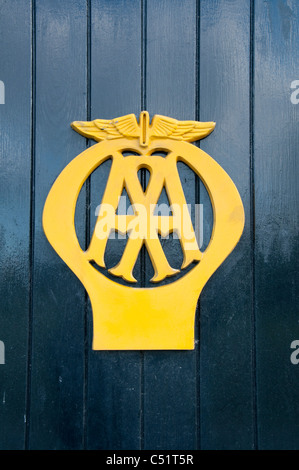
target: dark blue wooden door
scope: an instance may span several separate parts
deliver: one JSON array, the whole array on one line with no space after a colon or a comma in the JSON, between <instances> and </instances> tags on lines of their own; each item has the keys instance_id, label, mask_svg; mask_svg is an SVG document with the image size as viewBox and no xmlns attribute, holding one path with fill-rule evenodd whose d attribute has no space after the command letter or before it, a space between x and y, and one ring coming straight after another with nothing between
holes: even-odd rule
<instances>
[{"instance_id":1,"label":"dark blue wooden door","mask_svg":"<svg viewBox=\"0 0 299 470\"><path fill-rule=\"evenodd\" d=\"M298 178L299 50L299 3L295 0L32 0L0 0L0 300L0 340L5 349L5 364L0 363L0 449L144 449L159 450L232 449L299 449L299 363L298 298ZM92 313L88 297L79 281L51 248L42 230L42 212L46 197L56 177L70 161L92 143L75 133L69 126L73 120L108 119L131 113L138 115L142 109L183 120L217 121L216 131L199 144L230 174L240 193L246 213L246 224L240 243L207 284L199 300L196 321L196 346L194 351L92 351ZM89 178L80 193L76 216L76 227L81 246L87 246L95 223L95 209L101 198L109 170L109 161ZM203 204L203 244L207 243L211 233L212 213L208 195L202 183L185 167L179 171L188 202ZM138 263L139 285L146 285L152 266L146 252L142 252ZM176 242L168 240L164 248L174 262L180 256ZM108 246L108 258L116 258L122 249L114 240Z\"/></svg>"}]
</instances>

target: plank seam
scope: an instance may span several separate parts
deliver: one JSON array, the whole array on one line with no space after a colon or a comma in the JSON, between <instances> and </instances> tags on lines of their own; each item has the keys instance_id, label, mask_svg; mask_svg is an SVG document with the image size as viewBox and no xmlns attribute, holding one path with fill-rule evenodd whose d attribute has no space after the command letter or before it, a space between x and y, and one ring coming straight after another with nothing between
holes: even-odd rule
<instances>
[{"instance_id":1,"label":"plank seam","mask_svg":"<svg viewBox=\"0 0 299 470\"><path fill-rule=\"evenodd\" d=\"M34 272L34 249L35 227L35 156L36 152L35 145L36 121L36 4L35 0L31 0L30 9L31 7L31 101L30 106L31 122L30 151L31 164L30 187L30 214L29 237L29 309L28 326L27 349L28 350L27 357L26 386L25 413L24 419L25 423L24 446L25 449L29 449L30 431L31 394L32 366L33 313L33 294Z\"/></svg>"},{"instance_id":2,"label":"plank seam","mask_svg":"<svg viewBox=\"0 0 299 470\"><path fill-rule=\"evenodd\" d=\"M146 71L146 58L147 60L146 52L147 30L147 0L141 0L141 111L146 110ZM140 450L144 450L145 435L144 428L144 405L145 383L145 354L142 350L140 353L141 357L140 362ZM146 281L146 257L145 246L143 245L140 256L140 271L141 269L140 277L141 287L145 287ZM141 182L144 192L146 188L146 173L145 169L141 169Z\"/></svg>"},{"instance_id":3,"label":"plank seam","mask_svg":"<svg viewBox=\"0 0 299 470\"><path fill-rule=\"evenodd\" d=\"M88 376L89 352L88 329L88 295L86 290L85 292L84 307L84 369L83 392L83 423L82 448L87 449L87 431L88 409ZM86 0L86 28L87 32L86 37L86 117L87 121L91 121L91 4L90 0ZM90 223L91 215L90 217L91 193L91 178L89 177L86 181L85 208L85 249L87 249L90 241ZM86 138L86 148L90 147L90 141Z\"/></svg>"},{"instance_id":4,"label":"plank seam","mask_svg":"<svg viewBox=\"0 0 299 470\"><path fill-rule=\"evenodd\" d=\"M250 228L251 250L251 274L252 278L251 289L251 311L252 333L252 355L251 359L252 363L252 396L253 418L253 449L258 449L258 436L257 413L257 387L256 364L256 329L255 288L255 189L254 166L254 84L254 73L255 57L254 53L255 27L255 0L250 0L250 74L249 81L250 85L249 98L249 136L250 168Z\"/></svg>"},{"instance_id":5,"label":"plank seam","mask_svg":"<svg viewBox=\"0 0 299 470\"><path fill-rule=\"evenodd\" d=\"M196 449L201 450L201 437L200 414L200 298L197 304L195 319L196 319L195 330L195 341L196 339L195 348L195 376L196 380L195 384L196 394L196 402L195 437ZM196 0L196 29L195 68L195 120L200 121L200 93L199 89L200 85L200 7L201 9L200 0ZM195 204L200 204L200 183L195 174ZM196 145L200 148L200 140Z\"/></svg>"}]
</instances>

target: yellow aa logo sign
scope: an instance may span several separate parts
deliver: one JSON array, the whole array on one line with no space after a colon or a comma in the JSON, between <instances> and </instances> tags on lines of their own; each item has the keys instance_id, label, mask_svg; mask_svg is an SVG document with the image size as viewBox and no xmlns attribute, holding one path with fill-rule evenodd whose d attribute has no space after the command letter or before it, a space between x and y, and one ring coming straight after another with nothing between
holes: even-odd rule
<instances>
[{"instance_id":1,"label":"yellow aa logo sign","mask_svg":"<svg viewBox=\"0 0 299 470\"><path fill-rule=\"evenodd\" d=\"M87 290L92 304L94 325L93 349L194 349L194 322L197 299L205 283L232 250L240 238L244 224L244 212L242 203L235 185L223 169L206 153L189 143L207 136L215 127L214 122L179 121L163 116L155 115L150 125L148 112L141 112L139 124L133 114L110 120L96 120L89 122L75 122L71 125L76 131L99 142L78 156L64 169L55 182L49 194L44 208L43 225L47 238L57 252L79 278ZM108 159L112 159L111 170L99 209L94 232L88 249L83 251L78 242L74 224L75 209L78 196L84 182L92 172ZM214 223L211 241L204 252L200 252L178 171L178 165L180 161L188 165L201 179L207 188L212 202ZM179 272L169 264L161 245L159 235L164 236L174 232L179 239L184 257L181 271L195 261L196 265L181 278L168 285L159 285L160 281ZM94 267L94 263L105 269L105 254L108 238L113 231L128 235L127 243L119 263L108 271L116 277L121 277L132 284L122 285L108 278ZM145 245L154 268L153 288L136 288L133 270L143 244ZM157 203L164 187L170 203L171 213L164 215L156 213ZM125 188L132 203L131 215L118 214L119 200ZM150 177L146 190L142 187L137 173L144 168L149 171Z\"/></svg>"}]
</instances>

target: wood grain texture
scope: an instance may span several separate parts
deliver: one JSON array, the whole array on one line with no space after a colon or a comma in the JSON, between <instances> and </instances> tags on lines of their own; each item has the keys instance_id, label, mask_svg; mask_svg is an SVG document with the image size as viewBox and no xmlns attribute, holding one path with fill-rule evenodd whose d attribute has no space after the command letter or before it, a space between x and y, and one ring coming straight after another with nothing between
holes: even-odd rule
<instances>
[{"instance_id":1,"label":"wood grain texture","mask_svg":"<svg viewBox=\"0 0 299 470\"><path fill-rule=\"evenodd\" d=\"M263 2L258 0L256 4L255 19L255 107L254 136L256 231L255 267L257 334L258 435L260 449L299 449L298 423L299 419L299 404L298 400L299 374L298 366L292 364L290 360L291 351L290 343L299 338L298 317L298 187L299 106L291 103L291 81L298 79L299 6L297 1L269 1Z\"/></svg>"},{"instance_id":2,"label":"wood grain texture","mask_svg":"<svg viewBox=\"0 0 299 470\"><path fill-rule=\"evenodd\" d=\"M30 264L30 200L31 160L30 145L31 111L30 103L31 95L31 19L30 2L13 0L11 1L2 1L0 7L0 80L5 84L5 104L0 104L0 270L1 274L0 291L1 300L0 327L0 339L5 345L5 364L0 366L0 449L22 449L24 445L26 406L28 321L29 316Z\"/></svg>"},{"instance_id":3,"label":"wood grain texture","mask_svg":"<svg viewBox=\"0 0 299 470\"><path fill-rule=\"evenodd\" d=\"M196 2L192 0L182 1L171 1L152 0L147 3L146 52L146 106L151 116L161 114L181 120L195 120L195 101L196 89L195 85L196 37ZM144 449L192 449L196 448L197 404L196 375L196 351L149 351L144 353ZM183 167L179 173L183 182L187 202L194 206L195 200L195 176L188 167ZM173 245L171 240L166 240L163 245L170 261L176 268L180 250L179 244ZM151 270L148 259L146 269Z\"/></svg>"},{"instance_id":4,"label":"wood grain texture","mask_svg":"<svg viewBox=\"0 0 299 470\"><path fill-rule=\"evenodd\" d=\"M5 85L5 104L0 106L0 340L5 343L5 365L0 364L0 449L192 450L197 449L299 449L298 366L290 362L291 342L299 339L298 322L298 138L299 105L291 102L291 83L298 78L299 5L297 0L49 0L0 0L0 79ZM55 179L67 164L91 143L69 128L73 120L108 119L132 113L138 115L144 107L152 115L162 114L182 120L216 121L216 130L200 144L229 174L239 190L246 212L246 225L239 244L206 285L199 301L196 322L196 350L189 351L92 351L93 320L89 300L83 286L53 250L44 235L41 220L46 197ZM95 223L95 210L101 199L111 164L107 161L85 184L79 197L75 225L82 248L87 245ZM190 170L181 163L179 170L187 202L203 204L203 247L208 245L213 219L208 193ZM153 269L144 250L136 268L140 286L147 285ZM162 244L170 263L179 268L182 257L178 241L168 240ZM110 240L105 258L109 267L119 261L125 242ZM159 202L168 202L164 191Z\"/></svg>"},{"instance_id":5,"label":"wood grain texture","mask_svg":"<svg viewBox=\"0 0 299 470\"><path fill-rule=\"evenodd\" d=\"M91 3L91 119L108 119L132 113L138 117L141 110L141 11L140 2L136 0L128 2L124 0L118 1L103 0ZM92 314L89 308L88 372L86 445L88 449L140 449L140 408L141 404L140 389L140 370L141 366L140 353L132 351L92 351ZM100 201L106 184L109 171L109 164L104 164L91 176L90 211L90 224L92 232L95 222L95 210ZM113 239L107 246L106 257L107 265L113 265L119 260L124 244Z\"/></svg>"},{"instance_id":6,"label":"wood grain texture","mask_svg":"<svg viewBox=\"0 0 299 470\"><path fill-rule=\"evenodd\" d=\"M225 2L202 0L200 6L200 120L212 120L216 122L215 131L201 143L201 148L209 154L227 171L239 190L245 210L245 228L239 244L206 285L201 296L200 305L200 401L201 445L203 449L251 449L254 444L253 370L252 357L252 304L251 287L252 279L251 256L250 201L249 109L250 43L250 2L246 0ZM200 201L205 204L205 197L203 194Z\"/></svg>"},{"instance_id":7,"label":"wood grain texture","mask_svg":"<svg viewBox=\"0 0 299 470\"><path fill-rule=\"evenodd\" d=\"M34 449L79 449L82 444L84 359L84 290L79 281L53 250L45 236L42 227L42 212L46 197L55 179L66 165L85 148L86 142L70 128L70 123L86 111L86 4L85 0L47 1L36 1L36 116L35 205L33 320L31 403L30 430L29 448ZM81 227L76 228L79 233L85 229L84 212L85 208L82 207Z\"/></svg>"}]
</instances>

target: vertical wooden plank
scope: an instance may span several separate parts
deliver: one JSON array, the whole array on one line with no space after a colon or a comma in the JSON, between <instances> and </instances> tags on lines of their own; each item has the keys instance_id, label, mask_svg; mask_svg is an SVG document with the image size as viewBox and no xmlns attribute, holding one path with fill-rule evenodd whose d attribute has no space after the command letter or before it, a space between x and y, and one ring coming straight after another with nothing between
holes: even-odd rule
<instances>
[{"instance_id":1,"label":"vertical wooden plank","mask_svg":"<svg viewBox=\"0 0 299 470\"><path fill-rule=\"evenodd\" d=\"M299 435L298 431L299 413L298 391L299 387L299 366L291 363L291 342L299 339L298 318L298 160L299 136L298 132L299 112L299 104L291 102L291 82L298 80L299 44L299 5L296 0L284 1L263 1L257 0L255 12L255 109L254 136L256 231L255 271L256 287L258 418L259 448L264 449L299 449Z\"/></svg>"},{"instance_id":2,"label":"vertical wooden plank","mask_svg":"<svg viewBox=\"0 0 299 470\"><path fill-rule=\"evenodd\" d=\"M70 161L85 148L86 142L70 128L70 123L86 113L86 0L67 0L63 2L56 0L36 0L36 142L34 264L32 368L31 407L29 447L33 449L80 449L82 442L84 359L84 290L79 281L54 251L46 239L42 227L42 212L46 197L55 179L66 165ZM77 223L77 231L84 232L85 224L83 217L80 227Z\"/></svg>"},{"instance_id":3,"label":"vertical wooden plank","mask_svg":"<svg viewBox=\"0 0 299 470\"><path fill-rule=\"evenodd\" d=\"M140 67L141 53L141 6L139 0L125 1L100 0L91 2L91 119L100 118L108 119L132 113L139 117L141 92L140 85L141 71ZM87 449L139 449L140 443L140 353L135 351L92 351L92 315L89 309L88 377L87 404ZM101 202L101 196L105 187L110 166L105 164L91 176L90 223L92 232L95 222L95 209ZM122 242L113 239L107 248L106 254L107 264L120 257Z\"/></svg>"},{"instance_id":4,"label":"vertical wooden plank","mask_svg":"<svg viewBox=\"0 0 299 470\"><path fill-rule=\"evenodd\" d=\"M170 1L152 0L147 3L146 74L146 106L151 116L155 114L160 114L184 120L195 119L195 73L196 51L196 2L192 0L182 2L178 0ZM196 383L196 351L146 351L144 355L144 449L186 449L195 449L196 443L196 408L197 404ZM195 200L195 176L187 167L181 170L181 177L185 182L184 188L187 202L194 206ZM173 249L169 259L170 263L176 263L176 258L180 255Z\"/></svg>"},{"instance_id":5,"label":"vertical wooden plank","mask_svg":"<svg viewBox=\"0 0 299 470\"><path fill-rule=\"evenodd\" d=\"M252 342L251 256L250 203L249 92L250 62L250 4L248 0L221 2L214 0L201 0L200 5L200 119L217 121L215 131L201 143L201 148L212 156L229 174L239 190L244 205L246 222L241 240L233 252L208 282L203 291L200 303L200 342L201 346L200 363L200 383L201 445L203 449L251 449L254 445L254 420Z\"/></svg>"},{"instance_id":6,"label":"vertical wooden plank","mask_svg":"<svg viewBox=\"0 0 299 470\"><path fill-rule=\"evenodd\" d=\"M29 307L29 290L30 274L29 270L30 222L30 171L31 165L30 136L31 56L31 13L30 2L16 0L8 1L1 0L0 5L0 80L4 83L5 98L0 106L0 198L1 202L0 215L0 270L1 274L0 293L1 302L0 325L0 340L5 344L5 364L0 364L0 449L22 449L24 445L24 432L26 408L26 372Z\"/></svg>"}]
</instances>

